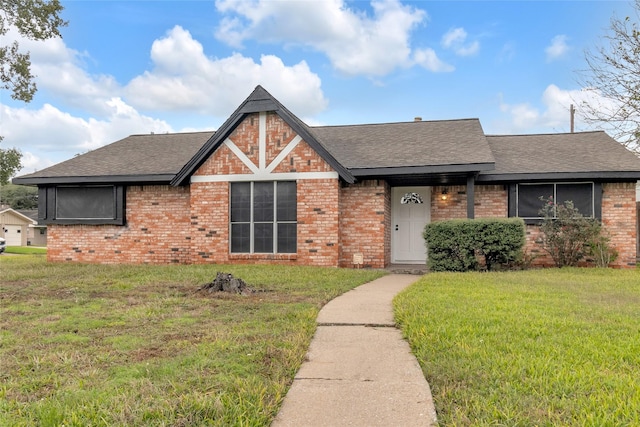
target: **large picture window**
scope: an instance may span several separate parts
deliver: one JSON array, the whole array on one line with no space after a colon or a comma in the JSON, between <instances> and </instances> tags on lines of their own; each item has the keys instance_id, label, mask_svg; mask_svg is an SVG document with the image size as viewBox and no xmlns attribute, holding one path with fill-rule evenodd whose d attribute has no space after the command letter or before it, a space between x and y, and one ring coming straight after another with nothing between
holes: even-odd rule
<instances>
[{"instance_id":1,"label":"large picture window","mask_svg":"<svg viewBox=\"0 0 640 427\"><path fill-rule=\"evenodd\" d=\"M296 182L283 181L281 182L251 182L231 183L230 211L231 253L295 253L297 249L297 209Z\"/></svg>"},{"instance_id":2,"label":"large picture window","mask_svg":"<svg viewBox=\"0 0 640 427\"><path fill-rule=\"evenodd\" d=\"M56 219L113 219L115 216L115 192L113 186L105 186L103 187L58 187L56 193Z\"/></svg>"},{"instance_id":3,"label":"large picture window","mask_svg":"<svg viewBox=\"0 0 640 427\"><path fill-rule=\"evenodd\" d=\"M516 187L516 216L527 219L541 219L540 211L543 206L543 202L541 198L545 200L552 198L557 205L561 205L568 201L572 201L574 205L583 216L588 217L596 217L596 209L594 183L546 183L542 184L518 184Z\"/></svg>"},{"instance_id":4,"label":"large picture window","mask_svg":"<svg viewBox=\"0 0 640 427\"><path fill-rule=\"evenodd\" d=\"M124 224L124 187L113 185L97 185L77 186L69 185L44 188L40 188L39 199L39 220L45 223L76 224L115 224L120 225Z\"/></svg>"}]
</instances>

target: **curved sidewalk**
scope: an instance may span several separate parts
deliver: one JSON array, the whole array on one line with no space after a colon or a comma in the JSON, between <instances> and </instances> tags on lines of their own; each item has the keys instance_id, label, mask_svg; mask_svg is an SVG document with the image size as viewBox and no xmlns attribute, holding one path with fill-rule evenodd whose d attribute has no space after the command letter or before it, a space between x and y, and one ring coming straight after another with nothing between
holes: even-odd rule
<instances>
[{"instance_id":1,"label":"curved sidewalk","mask_svg":"<svg viewBox=\"0 0 640 427\"><path fill-rule=\"evenodd\" d=\"M392 274L358 287L336 298L323 307L317 318L318 326L305 361L298 372L272 427L351 426L430 426L436 424L436 415L429 386L407 342L402 339L401 332L395 328L391 299L400 291L417 280L418 276Z\"/></svg>"}]
</instances>

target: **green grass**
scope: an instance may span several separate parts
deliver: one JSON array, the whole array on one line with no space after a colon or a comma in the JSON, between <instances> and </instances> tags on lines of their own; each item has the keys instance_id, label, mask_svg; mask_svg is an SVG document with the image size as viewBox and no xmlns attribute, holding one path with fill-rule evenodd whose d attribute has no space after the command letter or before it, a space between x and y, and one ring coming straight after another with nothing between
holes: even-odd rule
<instances>
[{"instance_id":1,"label":"green grass","mask_svg":"<svg viewBox=\"0 0 640 427\"><path fill-rule=\"evenodd\" d=\"M550 269L500 273L429 274L394 299L396 316L420 363L431 387L440 423L447 426L551 426L564 425L587 426L640 426L640 274L639 270L625 271L606 269Z\"/></svg>"},{"instance_id":2,"label":"green grass","mask_svg":"<svg viewBox=\"0 0 640 427\"><path fill-rule=\"evenodd\" d=\"M380 271L264 266L114 266L48 263L40 256L2 257L0 262L0 425L23 426L185 426L222 425L267 426L272 421L303 359L316 326L315 319L321 306L344 291L383 275ZM250 296L224 295L196 292L197 287L214 279L216 271L232 272L260 291Z\"/></svg>"},{"instance_id":3,"label":"green grass","mask_svg":"<svg viewBox=\"0 0 640 427\"><path fill-rule=\"evenodd\" d=\"M17 254L43 255L46 255L47 251L46 247L22 246L7 246L5 251L6 253Z\"/></svg>"}]
</instances>

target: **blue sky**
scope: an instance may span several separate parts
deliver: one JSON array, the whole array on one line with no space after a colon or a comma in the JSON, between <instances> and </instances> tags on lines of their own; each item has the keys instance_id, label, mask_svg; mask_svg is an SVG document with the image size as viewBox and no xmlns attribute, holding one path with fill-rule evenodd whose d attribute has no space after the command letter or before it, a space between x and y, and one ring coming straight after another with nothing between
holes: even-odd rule
<instances>
[{"instance_id":1,"label":"blue sky","mask_svg":"<svg viewBox=\"0 0 640 427\"><path fill-rule=\"evenodd\" d=\"M215 130L257 85L261 84L293 112L309 124L345 124L411 121L417 115L425 120L479 118L487 134L569 132L569 105L598 95L581 87L579 71L585 69L584 51L602 43L612 16L624 17L632 13L631 3L614 1L419 1L379 0L371 1L205 0L199 1L62 1L68 26L62 29L63 38L37 43L20 39L14 31L2 43L16 39L30 52L39 90L31 104L16 102L3 90L0 101L0 134L5 136L2 146L22 149L24 173L32 172L133 134ZM576 130L594 129L577 119Z\"/></svg>"}]
</instances>

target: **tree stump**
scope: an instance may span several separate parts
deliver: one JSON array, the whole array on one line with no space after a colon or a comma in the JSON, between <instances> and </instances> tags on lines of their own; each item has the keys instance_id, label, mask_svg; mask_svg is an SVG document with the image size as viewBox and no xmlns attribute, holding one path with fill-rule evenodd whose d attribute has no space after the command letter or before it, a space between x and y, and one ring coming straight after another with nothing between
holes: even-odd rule
<instances>
[{"instance_id":1,"label":"tree stump","mask_svg":"<svg viewBox=\"0 0 640 427\"><path fill-rule=\"evenodd\" d=\"M236 294L242 294L244 295L254 293L253 289L249 287L245 281L239 278L235 278L232 274L229 273L217 272L216 277L213 281L205 284L200 287L197 291L207 291L211 293L216 292L224 292Z\"/></svg>"}]
</instances>

